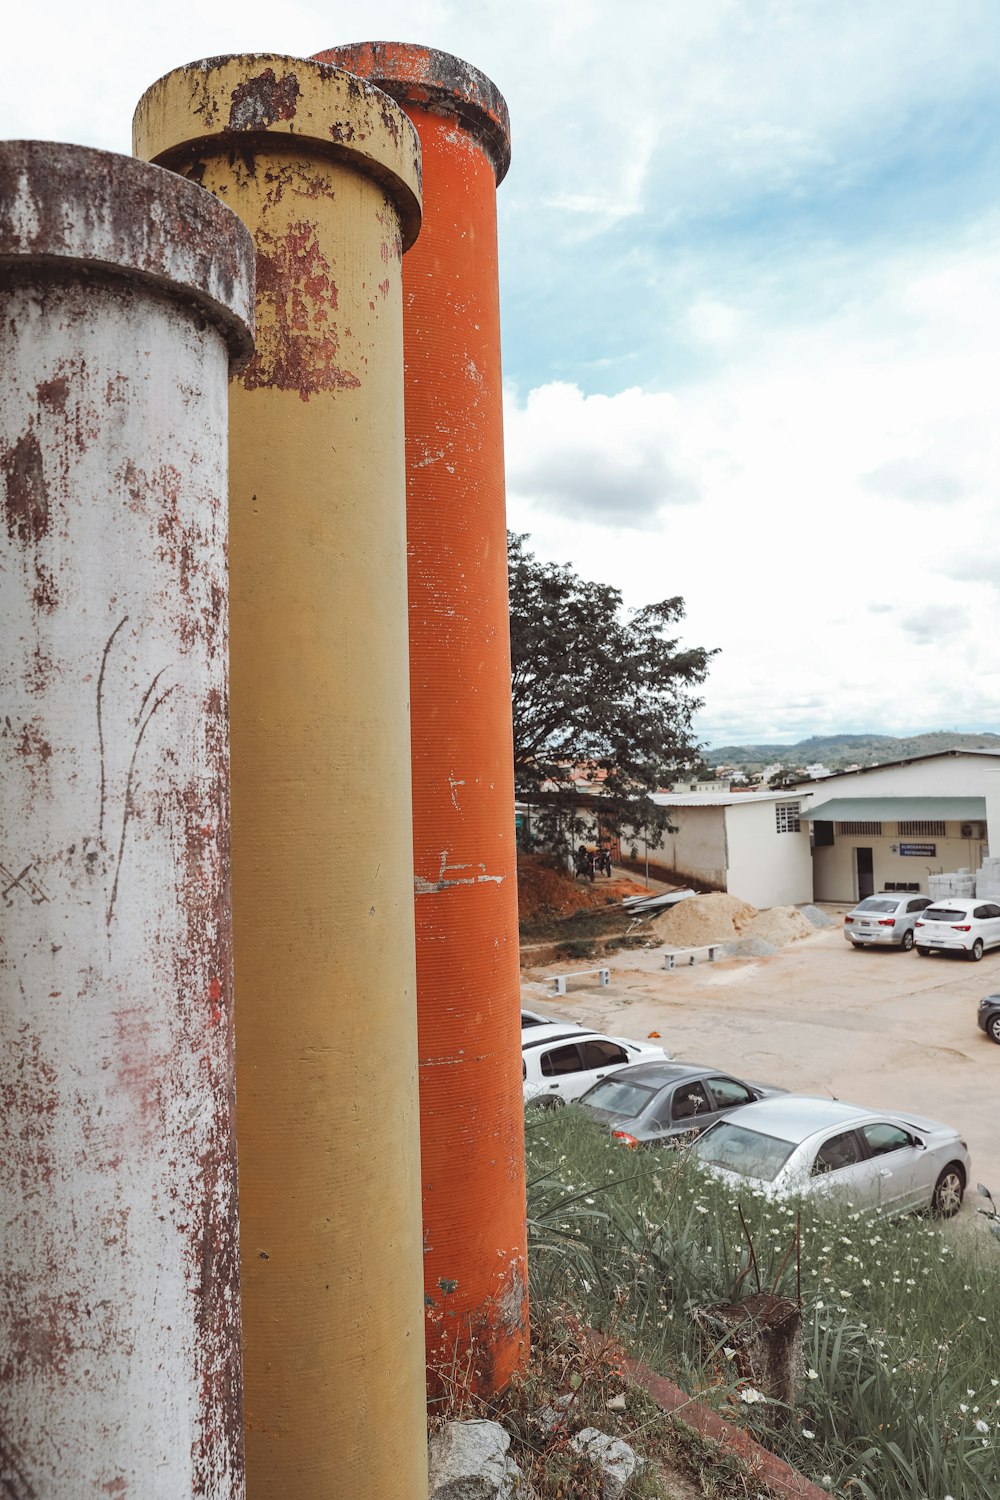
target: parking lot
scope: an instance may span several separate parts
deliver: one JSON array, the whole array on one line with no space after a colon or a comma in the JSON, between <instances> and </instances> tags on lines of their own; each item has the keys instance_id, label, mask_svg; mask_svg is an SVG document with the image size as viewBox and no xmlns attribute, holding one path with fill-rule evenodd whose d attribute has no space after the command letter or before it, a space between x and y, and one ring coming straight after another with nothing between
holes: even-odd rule
<instances>
[{"instance_id":1,"label":"parking lot","mask_svg":"<svg viewBox=\"0 0 1000 1500\"><path fill-rule=\"evenodd\" d=\"M989 953L977 964L952 956L921 957L895 950L857 952L843 938L840 922L844 908L824 908L838 923L762 958L722 960L664 972L657 950L626 951L599 959L611 968L610 986L601 988L594 976L569 981L567 994L555 999L542 974L590 969L598 960L523 971L523 1003L612 1033L643 1038L658 1030L664 1047L676 1057L713 1064L749 1079L778 1084L798 1092L829 1095L874 1108L911 1110L957 1127L969 1143L975 1180L984 1181L1000 1195L1000 1133L996 1127L1000 1094L1000 1050L976 1026L977 1001L985 993L1000 991L1000 949Z\"/></svg>"}]
</instances>

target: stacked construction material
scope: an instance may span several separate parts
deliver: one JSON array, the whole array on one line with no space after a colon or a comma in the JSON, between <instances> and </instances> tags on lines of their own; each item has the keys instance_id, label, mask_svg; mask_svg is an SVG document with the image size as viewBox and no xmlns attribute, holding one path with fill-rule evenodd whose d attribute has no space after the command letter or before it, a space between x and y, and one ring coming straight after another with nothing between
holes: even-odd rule
<instances>
[{"instance_id":1,"label":"stacked construction material","mask_svg":"<svg viewBox=\"0 0 1000 1500\"><path fill-rule=\"evenodd\" d=\"M1000 857L991 857L987 854L983 858L975 879L975 894L977 898L1000 902Z\"/></svg>"},{"instance_id":2,"label":"stacked construction material","mask_svg":"<svg viewBox=\"0 0 1000 1500\"><path fill-rule=\"evenodd\" d=\"M966 868L962 868L955 872L930 875L928 881L928 892L933 900L950 897L970 899L977 895L976 876Z\"/></svg>"}]
</instances>

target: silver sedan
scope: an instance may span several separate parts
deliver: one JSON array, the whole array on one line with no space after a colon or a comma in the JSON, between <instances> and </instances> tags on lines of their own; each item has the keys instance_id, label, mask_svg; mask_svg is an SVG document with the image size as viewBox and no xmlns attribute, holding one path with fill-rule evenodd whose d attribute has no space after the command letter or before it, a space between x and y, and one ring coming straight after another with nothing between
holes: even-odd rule
<instances>
[{"instance_id":1,"label":"silver sedan","mask_svg":"<svg viewBox=\"0 0 1000 1500\"><path fill-rule=\"evenodd\" d=\"M922 912L931 905L930 898L926 896L881 892L863 899L844 919L844 937L856 947L877 946L896 946L907 952L913 948L915 937L914 928Z\"/></svg>"},{"instance_id":2,"label":"silver sedan","mask_svg":"<svg viewBox=\"0 0 1000 1500\"><path fill-rule=\"evenodd\" d=\"M917 1115L873 1111L834 1100L785 1094L739 1108L695 1140L690 1151L708 1170L736 1186L744 1184L771 1196L834 1194L861 1209L889 1216L927 1208L946 1218L959 1211L971 1168L968 1147L953 1128Z\"/></svg>"}]
</instances>

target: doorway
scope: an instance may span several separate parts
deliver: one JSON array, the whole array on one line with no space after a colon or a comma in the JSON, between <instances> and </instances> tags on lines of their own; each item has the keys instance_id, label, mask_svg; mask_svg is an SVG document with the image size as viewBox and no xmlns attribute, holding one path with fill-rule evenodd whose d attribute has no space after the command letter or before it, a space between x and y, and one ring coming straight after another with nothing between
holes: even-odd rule
<instances>
[{"instance_id":1,"label":"doorway","mask_svg":"<svg viewBox=\"0 0 1000 1500\"><path fill-rule=\"evenodd\" d=\"M873 850L869 848L863 848L857 847L855 851L857 889L859 902L874 893L875 887L873 868Z\"/></svg>"}]
</instances>

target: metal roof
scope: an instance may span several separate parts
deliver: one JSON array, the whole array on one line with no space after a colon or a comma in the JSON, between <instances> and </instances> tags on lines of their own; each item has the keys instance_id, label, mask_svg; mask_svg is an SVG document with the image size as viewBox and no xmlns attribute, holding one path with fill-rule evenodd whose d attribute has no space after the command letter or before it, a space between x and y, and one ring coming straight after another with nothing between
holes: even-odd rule
<instances>
[{"instance_id":1,"label":"metal roof","mask_svg":"<svg viewBox=\"0 0 1000 1500\"><path fill-rule=\"evenodd\" d=\"M801 815L810 820L850 822L883 821L941 821L950 822L981 821L986 819L986 797L909 797L873 796L852 798L834 798L811 807L804 808Z\"/></svg>"},{"instance_id":2,"label":"metal roof","mask_svg":"<svg viewBox=\"0 0 1000 1500\"><path fill-rule=\"evenodd\" d=\"M820 778L808 779L795 783L796 787L810 785L816 780L828 781L850 777L860 776L872 772L903 766L934 759L970 756L1000 757L1000 748L978 747L965 748L955 747L949 749L934 751L843 771L832 771Z\"/></svg>"},{"instance_id":3,"label":"metal roof","mask_svg":"<svg viewBox=\"0 0 1000 1500\"><path fill-rule=\"evenodd\" d=\"M659 791L652 794L652 800L659 805L669 807L728 807L742 804L779 801L799 801L814 794L810 791L804 791L798 785L793 789L772 790L759 792L743 792L698 794L694 793L680 794Z\"/></svg>"}]
</instances>

